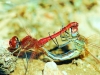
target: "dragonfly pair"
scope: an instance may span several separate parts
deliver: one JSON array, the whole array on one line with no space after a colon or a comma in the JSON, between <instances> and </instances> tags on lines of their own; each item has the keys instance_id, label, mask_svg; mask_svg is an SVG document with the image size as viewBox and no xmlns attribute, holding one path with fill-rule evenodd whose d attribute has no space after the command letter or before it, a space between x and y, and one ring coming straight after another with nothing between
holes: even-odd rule
<instances>
[{"instance_id":1,"label":"dragonfly pair","mask_svg":"<svg viewBox=\"0 0 100 75\"><path fill-rule=\"evenodd\" d=\"M69 60L77 57L82 54L82 52L86 50L86 46L87 40L82 36L78 33L78 23L76 22L72 22L70 23L66 26L61 29L61 30L57 32L52 35L50 35L47 37L43 38L39 40L38 40L34 38L33 39L31 35L26 35L28 36L24 37L20 42L17 36L12 37L9 42L10 47L8 48L10 52L11 50L12 54L17 55L17 57L20 56L24 55L23 54L24 52L27 58L26 52L30 51L30 50L32 51L31 58L33 58L37 57L38 54L43 53L50 57L51 58L55 61L60 61L58 62L62 61ZM51 40L52 40L58 36L60 36L62 40L62 41L66 41L67 42L61 45L57 45L59 49L60 48L61 48L67 45L67 46L71 46L71 49L69 51L62 54L54 54L49 51L45 48L43 46L48 42ZM64 36L61 34L65 34ZM25 73L26 75L26 72Z\"/></svg>"},{"instance_id":2,"label":"dragonfly pair","mask_svg":"<svg viewBox=\"0 0 100 75\"><path fill-rule=\"evenodd\" d=\"M34 38L33 38L29 35L25 37L20 41L19 40L17 37L17 36L12 37L9 42L10 47L9 48L10 51L14 54L18 53L17 54L17 58L18 56L23 54L23 52L26 52L30 50L31 49L33 51L31 57L31 58L35 58L37 54L41 53L41 52L45 53L49 56L55 60L57 60L61 61L71 59L76 57L80 55L80 54L84 48L83 49L84 45L84 42L82 38L80 38L80 36L78 32L78 23L76 22L72 22L70 23L66 26L61 29L61 30L56 33L54 33L54 34L47 37L43 38L39 40L38 40ZM62 37L61 35L61 38L65 38L67 42L64 44L58 47L60 48L68 44L69 42L73 42L75 44L72 44L76 47L75 48L66 53L63 54L59 56L56 56L52 54L47 50L44 48L43 49L44 44L45 44L49 41L53 39L62 34L63 33L67 34L66 35Z\"/></svg>"}]
</instances>

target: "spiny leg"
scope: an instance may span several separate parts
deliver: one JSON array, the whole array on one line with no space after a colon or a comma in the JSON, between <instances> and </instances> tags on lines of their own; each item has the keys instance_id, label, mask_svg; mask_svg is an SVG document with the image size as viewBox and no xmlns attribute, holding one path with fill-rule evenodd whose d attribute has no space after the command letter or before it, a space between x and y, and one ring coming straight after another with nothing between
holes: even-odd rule
<instances>
[{"instance_id":1,"label":"spiny leg","mask_svg":"<svg viewBox=\"0 0 100 75\"><path fill-rule=\"evenodd\" d=\"M67 32L66 30L63 37L61 33L60 36L62 41L67 41L67 42L61 45L59 45L59 48L61 48L67 45L71 42L71 38L69 33L67 29ZM63 25L62 28L63 30ZM63 38L64 38L64 39L63 40Z\"/></svg>"},{"instance_id":2,"label":"spiny leg","mask_svg":"<svg viewBox=\"0 0 100 75\"><path fill-rule=\"evenodd\" d=\"M69 44L70 40L68 40L65 44L59 45L59 44L56 38L54 38L54 39L50 36L50 32L49 35L52 40L56 45L57 46L59 47L57 48L61 48ZM56 41L53 40L55 39ZM64 39L63 41L65 41ZM55 33L55 32L54 31L54 33ZM60 34L60 36L61 36L61 35ZM64 36L64 38L65 38L65 37Z\"/></svg>"},{"instance_id":3,"label":"spiny leg","mask_svg":"<svg viewBox=\"0 0 100 75\"><path fill-rule=\"evenodd\" d=\"M17 49L10 54L14 55L14 52L15 54L18 50L19 51L16 58L17 61L19 54L20 56L21 50L20 52L21 48L19 48Z\"/></svg>"},{"instance_id":4,"label":"spiny leg","mask_svg":"<svg viewBox=\"0 0 100 75\"><path fill-rule=\"evenodd\" d=\"M27 64L26 64L25 68L26 72L25 70L25 75L26 75L28 67L28 59L26 52L25 50L24 54L25 52L26 62ZM20 55L21 51L20 49L17 56L17 60L19 55ZM25 65L25 64L24 63L24 65Z\"/></svg>"},{"instance_id":5,"label":"spiny leg","mask_svg":"<svg viewBox=\"0 0 100 75\"><path fill-rule=\"evenodd\" d=\"M25 51L26 63L27 63L25 67L25 71L26 69L25 74L26 75L28 68L28 58L26 52L27 51Z\"/></svg>"},{"instance_id":6,"label":"spiny leg","mask_svg":"<svg viewBox=\"0 0 100 75\"><path fill-rule=\"evenodd\" d=\"M61 40L64 41L65 41L69 39L70 35L67 29L64 34L63 32L64 35L60 34ZM62 27L61 31L63 29L63 25ZM64 38L64 39L63 40L63 38Z\"/></svg>"},{"instance_id":7,"label":"spiny leg","mask_svg":"<svg viewBox=\"0 0 100 75\"><path fill-rule=\"evenodd\" d=\"M56 45L59 46L57 39L55 37L56 43L54 40L50 35L50 31L49 34L48 32L49 36ZM55 32L54 31L54 33L55 33Z\"/></svg>"}]
</instances>

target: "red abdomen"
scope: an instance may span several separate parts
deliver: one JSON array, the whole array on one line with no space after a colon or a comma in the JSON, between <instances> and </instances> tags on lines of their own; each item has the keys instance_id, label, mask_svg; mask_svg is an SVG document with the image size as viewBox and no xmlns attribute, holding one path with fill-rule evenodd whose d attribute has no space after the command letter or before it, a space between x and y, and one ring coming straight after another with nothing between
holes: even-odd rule
<instances>
[{"instance_id":1,"label":"red abdomen","mask_svg":"<svg viewBox=\"0 0 100 75\"><path fill-rule=\"evenodd\" d=\"M43 38L38 41L38 43L42 46L48 42L49 41L55 38L61 34L63 33L70 28L72 28L73 32L76 32L78 29L78 23L76 22L72 22L68 24L68 25L63 28L61 28L63 29L50 36Z\"/></svg>"}]
</instances>

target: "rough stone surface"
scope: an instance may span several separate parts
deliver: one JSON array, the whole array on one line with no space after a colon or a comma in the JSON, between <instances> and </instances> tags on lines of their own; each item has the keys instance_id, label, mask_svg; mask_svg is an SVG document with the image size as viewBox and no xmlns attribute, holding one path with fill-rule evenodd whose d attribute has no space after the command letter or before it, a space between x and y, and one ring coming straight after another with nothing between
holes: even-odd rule
<instances>
[{"instance_id":1,"label":"rough stone surface","mask_svg":"<svg viewBox=\"0 0 100 75\"><path fill-rule=\"evenodd\" d=\"M3 41L0 41L0 74L9 74L13 71L14 71L15 68L16 58L13 56L11 54L6 48L6 44L3 43Z\"/></svg>"},{"instance_id":2,"label":"rough stone surface","mask_svg":"<svg viewBox=\"0 0 100 75\"><path fill-rule=\"evenodd\" d=\"M58 68L55 62L47 62L44 67L44 70L43 75L66 75L68 74L64 71L61 72Z\"/></svg>"}]
</instances>

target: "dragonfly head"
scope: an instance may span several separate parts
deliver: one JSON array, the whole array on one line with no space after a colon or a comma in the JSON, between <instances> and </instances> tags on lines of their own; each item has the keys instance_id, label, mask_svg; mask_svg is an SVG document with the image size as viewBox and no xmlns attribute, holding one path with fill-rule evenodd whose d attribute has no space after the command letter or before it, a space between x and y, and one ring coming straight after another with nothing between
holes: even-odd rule
<instances>
[{"instance_id":1,"label":"dragonfly head","mask_svg":"<svg viewBox=\"0 0 100 75\"><path fill-rule=\"evenodd\" d=\"M71 33L73 37L77 37L78 35L78 24L76 24L76 25L71 27Z\"/></svg>"},{"instance_id":2,"label":"dragonfly head","mask_svg":"<svg viewBox=\"0 0 100 75\"><path fill-rule=\"evenodd\" d=\"M15 49L17 49L20 45L20 44L19 40L17 36L13 36L10 40L9 42L10 48Z\"/></svg>"}]
</instances>

